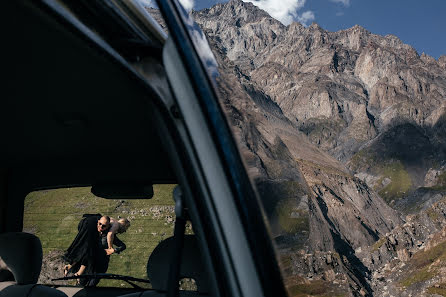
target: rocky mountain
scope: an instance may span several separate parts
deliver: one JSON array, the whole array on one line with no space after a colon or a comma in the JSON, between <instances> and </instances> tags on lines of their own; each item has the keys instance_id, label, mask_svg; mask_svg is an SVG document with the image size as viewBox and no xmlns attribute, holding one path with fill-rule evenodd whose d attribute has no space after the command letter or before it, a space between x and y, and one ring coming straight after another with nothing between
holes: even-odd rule
<instances>
[{"instance_id":1,"label":"rocky mountain","mask_svg":"<svg viewBox=\"0 0 446 297\"><path fill-rule=\"evenodd\" d=\"M310 141L337 159L347 164L353 171L378 178L383 175L381 168L369 167L354 162L369 156L368 151L361 151L373 144L379 146L382 141L381 135L404 134L401 138L385 145L385 149L376 163L399 162L405 167L410 167L408 173L413 181L409 191L424 185L424 178L430 168L439 170L445 157L444 144L443 114L445 110L446 84L446 55L437 60L424 54L420 56L412 47L403 43L394 35L382 36L373 34L359 26L336 32L329 32L314 24L306 28L298 23L284 26L250 3L232 1L194 13L194 17L210 35L218 36L225 55L239 67L240 71L259 86L283 111L285 116L309 137ZM411 164L412 155L395 153L400 147L413 146L413 141L419 145L412 150L417 154L423 150L421 166ZM411 142L406 142L413 136L417 137Z\"/></svg>"},{"instance_id":2,"label":"rocky mountain","mask_svg":"<svg viewBox=\"0 0 446 297\"><path fill-rule=\"evenodd\" d=\"M206 34L220 66L219 91L251 175L255 181L264 204L281 257L286 283L292 296L306 296L422 296L436 281L441 289L442 281L432 275L421 282L403 283L395 274L412 260L420 256L438 232L446 211L442 207L443 192L446 188L446 130L444 125L446 101L446 55L437 60L424 54L420 55L410 46L405 44L395 36L378 36L359 26L336 32L329 32L314 23L307 28L296 22L285 26L251 3L232 1L191 13ZM438 220L429 220L433 212Z\"/></svg>"}]
</instances>

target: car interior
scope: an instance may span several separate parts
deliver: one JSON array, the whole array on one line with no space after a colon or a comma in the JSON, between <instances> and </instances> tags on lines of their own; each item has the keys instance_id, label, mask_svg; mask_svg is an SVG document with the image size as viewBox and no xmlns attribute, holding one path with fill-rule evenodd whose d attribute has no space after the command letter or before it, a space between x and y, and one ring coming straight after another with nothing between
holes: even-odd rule
<instances>
[{"instance_id":1,"label":"car interior","mask_svg":"<svg viewBox=\"0 0 446 297\"><path fill-rule=\"evenodd\" d=\"M122 199L151 198L152 184L180 184L178 166L173 163L172 155L178 154L172 144L175 136L169 126L176 114L169 109L169 89L160 57L165 37L160 29L152 25L132 23L128 15L145 13L125 6L94 7L100 1L7 1L0 12L4 36L3 75L3 94L0 107L2 134L2 144L0 148L0 264L0 296L98 296L141 296L142 289L100 287L90 288L37 284L42 262L42 246L37 236L23 232L24 200L27 194L33 191L72 187L90 187L97 196ZM166 296L171 273L195 279L198 291L179 293L186 296L210 295L212 278L205 272L208 268L196 235L185 235L176 222L175 235L162 241L149 258L147 269L153 290L146 291L143 296ZM131 63L144 60L144 69L135 70ZM176 202L181 211L185 207Z\"/></svg>"}]
</instances>

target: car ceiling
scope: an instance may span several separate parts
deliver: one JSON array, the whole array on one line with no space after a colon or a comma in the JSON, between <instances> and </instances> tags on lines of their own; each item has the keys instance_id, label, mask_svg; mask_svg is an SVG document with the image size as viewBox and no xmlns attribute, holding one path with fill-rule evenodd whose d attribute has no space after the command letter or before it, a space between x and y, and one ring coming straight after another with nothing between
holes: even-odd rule
<instances>
[{"instance_id":1,"label":"car ceiling","mask_svg":"<svg viewBox=\"0 0 446 297\"><path fill-rule=\"evenodd\" d=\"M23 183L31 183L33 188L42 188L67 184L91 184L97 182L121 180L149 180L155 183L174 183L176 179L169 165L168 158L157 134L154 113L158 112L154 92L135 75L81 34L47 12L33 6L37 1L7 1L0 12L2 20L8 27L3 26L3 64L4 82L2 99L0 105L1 142L0 151L0 170L14 172L14 176L23 176Z\"/></svg>"}]
</instances>

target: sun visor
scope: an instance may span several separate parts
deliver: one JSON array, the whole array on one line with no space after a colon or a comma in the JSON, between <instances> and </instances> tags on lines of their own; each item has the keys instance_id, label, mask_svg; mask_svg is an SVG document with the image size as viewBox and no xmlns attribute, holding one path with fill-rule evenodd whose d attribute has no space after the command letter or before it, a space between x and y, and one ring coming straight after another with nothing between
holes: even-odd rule
<instances>
[{"instance_id":1,"label":"sun visor","mask_svg":"<svg viewBox=\"0 0 446 297\"><path fill-rule=\"evenodd\" d=\"M106 183L94 184L91 189L91 191L95 196L108 199L149 199L153 197L153 185L150 183L137 183L133 182L129 183L118 182L114 183Z\"/></svg>"}]
</instances>

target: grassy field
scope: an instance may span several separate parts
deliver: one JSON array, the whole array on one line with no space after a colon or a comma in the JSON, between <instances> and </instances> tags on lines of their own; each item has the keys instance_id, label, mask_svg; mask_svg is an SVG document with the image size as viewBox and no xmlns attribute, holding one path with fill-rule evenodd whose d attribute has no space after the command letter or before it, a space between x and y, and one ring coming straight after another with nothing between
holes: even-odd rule
<instances>
[{"instance_id":1,"label":"grassy field","mask_svg":"<svg viewBox=\"0 0 446 297\"><path fill-rule=\"evenodd\" d=\"M39 237L42 243L44 255L52 251L63 251L67 249L76 235L78 223L84 213L99 213L116 218L121 217L130 218L131 226L126 233L119 235L120 239L126 243L127 249L118 255L112 255L108 272L142 278L146 278L146 266L149 256L157 244L163 239L173 235L174 221L175 220L172 193L175 185L154 185L154 198L147 200L109 200L96 197L90 192L90 188L69 188L34 192L29 194L25 200L24 231L33 233ZM110 281L102 280L100 286L126 286L122 281Z\"/></svg>"},{"instance_id":2,"label":"grassy field","mask_svg":"<svg viewBox=\"0 0 446 297\"><path fill-rule=\"evenodd\" d=\"M378 182L379 185L384 178L389 178L391 182L383 188L378 192L383 199L388 203L395 199L403 198L409 191L412 187L412 182L410 177L408 173L401 162L397 161L386 164L380 168L381 178Z\"/></svg>"}]
</instances>

